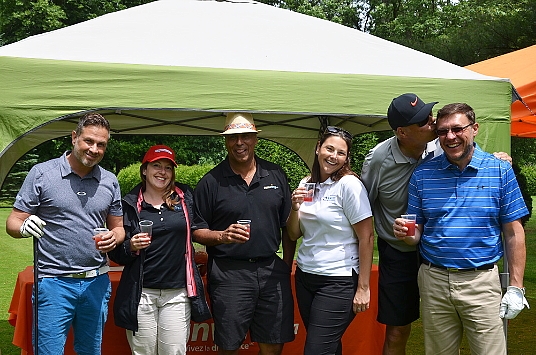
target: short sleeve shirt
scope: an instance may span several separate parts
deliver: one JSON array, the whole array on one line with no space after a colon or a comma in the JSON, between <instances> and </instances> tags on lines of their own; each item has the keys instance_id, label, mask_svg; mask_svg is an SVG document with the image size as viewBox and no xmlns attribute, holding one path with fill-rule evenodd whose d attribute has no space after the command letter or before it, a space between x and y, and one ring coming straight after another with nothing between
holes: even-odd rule
<instances>
[{"instance_id":1,"label":"short sleeve shirt","mask_svg":"<svg viewBox=\"0 0 536 355\"><path fill-rule=\"evenodd\" d=\"M319 275L334 276L351 276L354 269L359 274L359 253L358 240L352 225L372 216L372 213L365 188L359 179L352 175L347 175L335 182L329 178L324 183L318 183L312 202L303 202L300 207L300 227L303 233L303 238L298 253L297 263L302 271Z\"/></svg>"},{"instance_id":2,"label":"short sleeve shirt","mask_svg":"<svg viewBox=\"0 0 536 355\"><path fill-rule=\"evenodd\" d=\"M147 248L144 263L144 268L143 287L158 289L174 289L186 287L186 264L184 256L186 253L187 226L184 212L181 203L171 209L166 204L162 204L158 209L142 200L140 215L140 220L149 220L153 222L151 246Z\"/></svg>"},{"instance_id":3,"label":"short sleeve shirt","mask_svg":"<svg viewBox=\"0 0 536 355\"><path fill-rule=\"evenodd\" d=\"M251 219L250 240L242 244L223 244L206 248L207 252L214 257L224 257L238 259L245 259L271 256L278 250L281 240L281 228L285 226L291 205L290 190L286 175L278 165L256 157L257 169L249 187L242 177L233 172L229 164L228 158L206 174L199 182L194 192L195 208L195 216L193 229L206 229L222 231L241 219Z\"/></svg>"},{"instance_id":4,"label":"short sleeve shirt","mask_svg":"<svg viewBox=\"0 0 536 355\"><path fill-rule=\"evenodd\" d=\"M105 226L107 215L122 216L120 189L116 176L97 165L83 179L72 170L66 158L68 151L60 157L34 166L30 171L17 195L14 207L24 212L36 215L46 222L44 229L44 236L39 239L39 248L38 263L40 276L59 276L66 274L88 271L106 264L105 254L100 253L95 246L93 228Z\"/></svg>"},{"instance_id":5,"label":"short sleeve shirt","mask_svg":"<svg viewBox=\"0 0 536 355\"><path fill-rule=\"evenodd\" d=\"M527 210L511 165L481 150L476 144L472 159L463 171L449 162L444 154L418 167L411 178L408 199L408 213L417 213L417 223L424 224L424 231L421 240L420 247L423 257L432 263L448 267L465 268L475 267L495 262L504 254L501 239L501 225L518 219L528 214Z\"/></svg>"},{"instance_id":6,"label":"short sleeve shirt","mask_svg":"<svg viewBox=\"0 0 536 355\"><path fill-rule=\"evenodd\" d=\"M411 246L394 237L392 226L395 219L406 213L408 186L412 173L417 165L442 153L437 139L428 143L421 159L417 160L408 157L403 154L400 148L396 137L392 137L380 143L371 150L366 157L362 169L361 178L368 192L369 199L373 210L375 228L378 236L387 242L394 248L403 252L415 251L417 246Z\"/></svg>"}]
</instances>

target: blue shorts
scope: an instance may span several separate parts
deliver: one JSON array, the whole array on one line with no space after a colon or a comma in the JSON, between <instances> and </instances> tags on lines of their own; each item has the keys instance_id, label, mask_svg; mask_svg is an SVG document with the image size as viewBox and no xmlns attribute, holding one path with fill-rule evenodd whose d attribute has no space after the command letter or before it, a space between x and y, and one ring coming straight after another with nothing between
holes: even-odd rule
<instances>
[{"instance_id":1,"label":"blue shorts","mask_svg":"<svg viewBox=\"0 0 536 355\"><path fill-rule=\"evenodd\" d=\"M294 305L291 288L290 279L291 271L287 264L276 255L256 261L240 260L225 258L214 258L209 262L208 281L208 292L210 297L215 327L214 343L224 350L237 350L243 342L249 329L252 341L260 343L281 344L294 340Z\"/></svg>"},{"instance_id":2,"label":"blue shorts","mask_svg":"<svg viewBox=\"0 0 536 355\"><path fill-rule=\"evenodd\" d=\"M74 349L77 354L86 355L101 355L102 334L108 311L108 303L111 293L111 284L107 273L93 278L44 277L38 280L38 328L37 337L39 354L63 354L67 335L72 324L74 336Z\"/></svg>"}]
</instances>

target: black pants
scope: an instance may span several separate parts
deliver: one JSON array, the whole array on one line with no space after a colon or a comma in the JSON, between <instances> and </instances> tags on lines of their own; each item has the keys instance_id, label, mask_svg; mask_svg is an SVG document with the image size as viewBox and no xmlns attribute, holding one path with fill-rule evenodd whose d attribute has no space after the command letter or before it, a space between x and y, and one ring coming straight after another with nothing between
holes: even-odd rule
<instances>
[{"instance_id":1,"label":"black pants","mask_svg":"<svg viewBox=\"0 0 536 355\"><path fill-rule=\"evenodd\" d=\"M341 339L345 331L355 316L352 308L353 300L357 287L358 276L354 271L352 276L326 276L306 273L297 268L295 278L296 296L300 314L307 331L304 355L337 354L342 354L342 344Z\"/></svg>"}]
</instances>

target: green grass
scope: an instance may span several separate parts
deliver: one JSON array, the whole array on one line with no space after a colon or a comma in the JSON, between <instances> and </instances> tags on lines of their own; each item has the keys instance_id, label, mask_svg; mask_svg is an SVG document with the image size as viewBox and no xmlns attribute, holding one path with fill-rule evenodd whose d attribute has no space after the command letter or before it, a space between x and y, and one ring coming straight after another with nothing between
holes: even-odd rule
<instances>
[{"instance_id":1,"label":"green grass","mask_svg":"<svg viewBox=\"0 0 536 355\"><path fill-rule=\"evenodd\" d=\"M5 221L11 210L10 208L0 208L0 311L2 315L0 319L0 354L5 355L20 355L20 349L11 344L14 329L8 322L8 309L18 273L33 263L32 258L32 239L14 239L8 236L5 231ZM524 284L527 289L527 297L532 307L531 311L526 309L515 319L510 321L509 330L508 355L526 355L536 353L536 338L533 334L536 330L536 216L533 216L525 227L527 246L527 261ZM413 329L408 346L408 355L419 355L424 354L423 343L422 326L420 320L413 323ZM462 355L470 354L469 347L464 339L460 353ZM533 206L536 206L536 198L533 196ZM377 264L377 255L373 261Z\"/></svg>"}]
</instances>

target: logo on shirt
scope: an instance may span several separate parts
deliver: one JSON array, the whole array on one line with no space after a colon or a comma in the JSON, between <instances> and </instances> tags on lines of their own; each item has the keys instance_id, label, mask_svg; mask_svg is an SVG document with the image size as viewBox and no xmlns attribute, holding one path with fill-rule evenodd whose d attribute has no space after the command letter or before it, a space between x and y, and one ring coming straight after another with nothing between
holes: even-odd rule
<instances>
[{"instance_id":1,"label":"logo on shirt","mask_svg":"<svg viewBox=\"0 0 536 355\"><path fill-rule=\"evenodd\" d=\"M330 196L326 196L322 197L322 201L335 201L336 199L336 195L328 195Z\"/></svg>"},{"instance_id":2,"label":"logo on shirt","mask_svg":"<svg viewBox=\"0 0 536 355\"><path fill-rule=\"evenodd\" d=\"M265 191L266 190L271 189L279 189L279 187L274 185L267 185L269 186L264 186Z\"/></svg>"}]
</instances>

